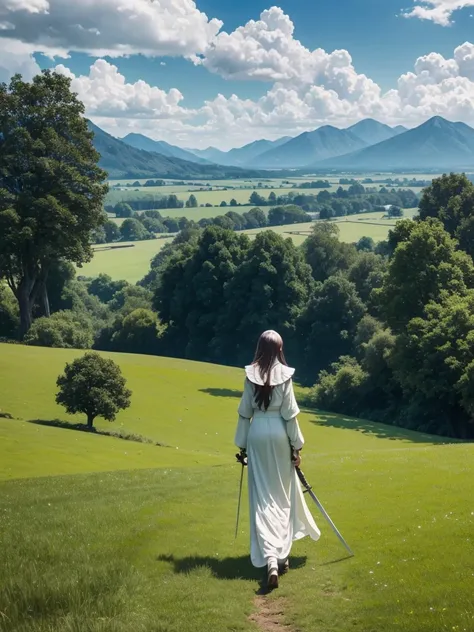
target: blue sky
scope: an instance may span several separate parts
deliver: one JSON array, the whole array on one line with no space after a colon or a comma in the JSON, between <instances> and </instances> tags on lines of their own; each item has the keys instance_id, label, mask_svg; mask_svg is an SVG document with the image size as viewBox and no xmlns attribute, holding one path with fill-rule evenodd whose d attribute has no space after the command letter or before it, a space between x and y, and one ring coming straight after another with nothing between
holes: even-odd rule
<instances>
[{"instance_id":1,"label":"blue sky","mask_svg":"<svg viewBox=\"0 0 474 632\"><path fill-rule=\"evenodd\" d=\"M118 137L132 130L184 146L235 146L262 137L273 138L330 123L343 127L369 115L390 124L416 125L435 113L474 125L474 34L474 0L458 1L464 8L451 12L452 0L303 0L282 0L274 5L265 1L193 0L96 0L70 4L69 0L0 0L0 80L19 70L27 76L43 68L56 68L71 76L73 87L84 101L89 117ZM183 27L176 32L176 19L183 21ZM409 20L401 14L414 11Z\"/></svg>"}]
</instances>

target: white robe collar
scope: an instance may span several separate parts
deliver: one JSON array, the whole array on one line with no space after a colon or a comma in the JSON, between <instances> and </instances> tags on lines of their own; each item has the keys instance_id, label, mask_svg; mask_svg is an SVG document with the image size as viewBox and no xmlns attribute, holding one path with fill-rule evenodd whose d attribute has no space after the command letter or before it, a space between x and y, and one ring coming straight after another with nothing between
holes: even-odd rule
<instances>
[{"instance_id":1,"label":"white robe collar","mask_svg":"<svg viewBox=\"0 0 474 632\"><path fill-rule=\"evenodd\" d=\"M270 381L269 379L270 386L275 386L283 384L289 380L293 376L295 369L284 365L279 362L275 363L270 371ZM252 364L246 366L245 369L246 375L249 381L260 386L264 385L259 369L257 365Z\"/></svg>"}]
</instances>

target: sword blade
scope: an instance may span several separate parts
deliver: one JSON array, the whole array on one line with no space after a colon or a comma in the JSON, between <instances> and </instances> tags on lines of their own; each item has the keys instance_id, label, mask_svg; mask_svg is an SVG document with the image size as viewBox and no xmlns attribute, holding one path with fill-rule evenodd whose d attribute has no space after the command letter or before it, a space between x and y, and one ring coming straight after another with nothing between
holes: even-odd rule
<instances>
[{"instance_id":1,"label":"sword blade","mask_svg":"<svg viewBox=\"0 0 474 632\"><path fill-rule=\"evenodd\" d=\"M353 556L355 555L337 528L316 496L311 489L307 491L311 497L337 536L350 555Z\"/></svg>"},{"instance_id":2,"label":"sword blade","mask_svg":"<svg viewBox=\"0 0 474 632\"><path fill-rule=\"evenodd\" d=\"M333 522L321 503L312 490L312 489L305 477L305 476L301 469L297 466L296 470L299 478L302 484L313 500L343 545L352 557L355 555Z\"/></svg>"},{"instance_id":3,"label":"sword blade","mask_svg":"<svg viewBox=\"0 0 474 632\"><path fill-rule=\"evenodd\" d=\"M241 499L243 481L244 471L244 465L242 465L241 472L239 491L238 503L237 516L235 534L235 540L237 539L239 520L240 513Z\"/></svg>"}]
</instances>

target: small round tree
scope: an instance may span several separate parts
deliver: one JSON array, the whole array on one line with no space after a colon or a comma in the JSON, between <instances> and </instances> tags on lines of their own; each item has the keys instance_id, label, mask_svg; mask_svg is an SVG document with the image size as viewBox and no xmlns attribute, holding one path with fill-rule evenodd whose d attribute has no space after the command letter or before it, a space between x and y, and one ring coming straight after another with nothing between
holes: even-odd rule
<instances>
[{"instance_id":1,"label":"small round tree","mask_svg":"<svg viewBox=\"0 0 474 632\"><path fill-rule=\"evenodd\" d=\"M58 377L57 384L59 391L56 397L56 402L64 406L67 412L72 414L83 413L87 416L87 425L89 429L93 428L94 419L99 416L109 421L114 421L118 412L130 406L131 391L126 388L126 381L121 372L120 367L111 360L103 358L97 352L90 352L66 365L64 374Z\"/></svg>"}]
</instances>

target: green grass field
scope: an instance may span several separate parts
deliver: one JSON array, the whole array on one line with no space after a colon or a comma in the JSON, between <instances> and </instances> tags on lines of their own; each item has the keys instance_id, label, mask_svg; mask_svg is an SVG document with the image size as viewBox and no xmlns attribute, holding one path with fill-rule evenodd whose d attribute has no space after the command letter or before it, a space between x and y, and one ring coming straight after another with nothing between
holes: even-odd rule
<instances>
[{"instance_id":1,"label":"green grass field","mask_svg":"<svg viewBox=\"0 0 474 632\"><path fill-rule=\"evenodd\" d=\"M130 242L131 247L123 248L116 248L104 249L104 246L96 247L93 259L82 267L77 269L77 274L81 276L91 277L95 277L102 273L108 274L115 279L124 279L133 284L143 278L150 268L150 263L154 256L163 248L165 244L171 242L174 237L165 237L139 242ZM127 245L125 242L120 245Z\"/></svg>"},{"instance_id":2,"label":"green grass field","mask_svg":"<svg viewBox=\"0 0 474 632\"><path fill-rule=\"evenodd\" d=\"M114 204L121 201L127 201L127 199L136 199L147 194L151 194L157 196L157 198L174 193L181 200L186 201L192 193L196 198L199 205L209 203L218 207L223 200L229 204L233 198L240 204L245 205L249 205L249 199L254 190L253 188L235 189L204 191L200 191L192 187L171 187L148 187L132 194L127 191L113 191L108 194L107 203ZM285 195L291 192L295 194L302 193L310 195L317 195L322 189L297 189L285 187L283 188L276 187L267 189L257 189L255 191L267 199L272 190L277 195ZM326 190L337 190L338 185Z\"/></svg>"},{"instance_id":3,"label":"green grass field","mask_svg":"<svg viewBox=\"0 0 474 632\"><path fill-rule=\"evenodd\" d=\"M376 243L387 238L389 229L394 227L396 223L372 224L370 225L363 222L358 223L355 219L354 221L339 221L335 222L339 228L340 232L339 236L340 240L348 243L357 242L362 236L368 236L373 238ZM308 223L287 225L272 227L273 231L286 237L290 237L297 246L301 245L311 233L311 231L314 226L314 223ZM260 230L243 231L252 238L259 234Z\"/></svg>"},{"instance_id":4,"label":"green grass field","mask_svg":"<svg viewBox=\"0 0 474 632\"><path fill-rule=\"evenodd\" d=\"M344 242L353 243L365 236L371 237L377 242L384 240L388 237L389 230L394 228L398 220L384 219L384 214L378 213L365 213L360 215L338 218L332 221L339 227L339 239ZM273 227L270 229L286 237L290 237L297 246L301 245L311 233L314 227L316 222L294 224ZM417 213L417 209L408 209L404 211L404 218L413 218ZM262 229L253 229L244 232L252 238L256 236Z\"/></svg>"},{"instance_id":5,"label":"green grass field","mask_svg":"<svg viewBox=\"0 0 474 632\"><path fill-rule=\"evenodd\" d=\"M474 627L471 548L474 519L471 485L474 472L472 444L456 444L390 427L306 410L299 419L306 439L302 465L318 496L354 550L355 558L342 560L345 552L314 506L310 505L323 534L319 543L303 540L294 545L291 573L282 580L280 589L270 596L256 598L261 572L252 568L248 559L248 510L244 500L238 540L233 540L239 473L233 461L236 408L243 381L242 370L154 357L110 354L120 364L133 392L131 408L120 414L114 426L169 444L166 448L34 424L31 420L72 420L54 403L55 381L65 363L82 352L0 345L0 409L16 417L0 421L0 575L0 631L5 632L246 632L287 628L301 632L434 632L471 631ZM260 628L251 621L257 613Z\"/></svg>"},{"instance_id":6,"label":"green grass field","mask_svg":"<svg viewBox=\"0 0 474 632\"><path fill-rule=\"evenodd\" d=\"M272 191L277 195L286 195L290 192L296 194L303 193L309 195L316 195L323 189L298 189L278 186L267 188L259 189L250 188L204 191L197 190L196 188L179 186L167 186L163 187L151 187L143 188L138 191L118 190L114 190L109 193L107 197L107 204L111 204L115 205L119 202L126 202L131 199L139 199L148 195L154 195L158 199L166 195L175 194L181 200L186 201L192 193L196 198L199 205L208 203L218 208L220 204L224 200L228 205L233 198L240 204L245 205L249 205L249 197L255 191L266 199ZM340 184L335 184L325 190L334 192L339 188ZM409 187L418 194L422 191L422 187ZM348 185L343 185L342 188L348 188Z\"/></svg>"}]
</instances>

